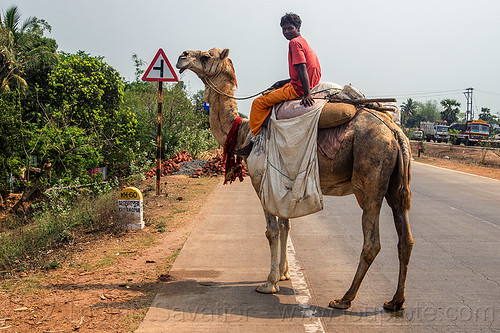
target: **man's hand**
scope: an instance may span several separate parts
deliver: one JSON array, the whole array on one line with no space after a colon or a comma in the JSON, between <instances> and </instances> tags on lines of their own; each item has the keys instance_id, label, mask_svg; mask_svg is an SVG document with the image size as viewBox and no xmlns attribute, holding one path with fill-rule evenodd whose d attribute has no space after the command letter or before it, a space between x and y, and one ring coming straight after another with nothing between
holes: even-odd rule
<instances>
[{"instance_id":1,"label":"man's hand","mask_svg":"<svg viewBox=\"0 0 500 333\"><path fill-rule=\"evenodd\" d=\"M312 106L314 104L314 100L311 95L304 95L301 100L300 104L308 107Z\"/></svg>"}]
</instances>

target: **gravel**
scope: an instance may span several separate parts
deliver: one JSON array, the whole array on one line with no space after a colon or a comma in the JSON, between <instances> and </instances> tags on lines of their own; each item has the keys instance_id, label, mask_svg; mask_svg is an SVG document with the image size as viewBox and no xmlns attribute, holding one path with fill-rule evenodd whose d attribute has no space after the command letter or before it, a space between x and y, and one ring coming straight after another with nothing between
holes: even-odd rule
<instances>
[{"instance_id":1,"label":"gravel","mask_svg":"<svg viewBox=\"0 0 500 333\"><path fill-rule=\"evenodd\" d=\"M199 159L183 163L175 174L176 175L189 175L193 173L195 169L201 169L207 162L207 161Z\"/></svg>"}]
</instances>

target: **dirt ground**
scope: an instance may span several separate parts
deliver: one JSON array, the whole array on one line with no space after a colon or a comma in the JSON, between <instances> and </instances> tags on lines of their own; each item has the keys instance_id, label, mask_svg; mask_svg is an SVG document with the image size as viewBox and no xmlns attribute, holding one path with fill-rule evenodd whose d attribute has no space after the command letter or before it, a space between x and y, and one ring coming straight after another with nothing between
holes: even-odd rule
<instances>
[{"instance_id":1,"label":"dirt ground","mask_svg":"<svg viewBox=\"0 0 500 333\"><path fill-rule=\"evenodd\" d=\"M133 332L141 322L161 284L170 280L169 269L190 233L196 226L200 210L209 195L219 182L221 178L190 178L186 176L167 176L162 179L162 196L156 197L154 188L155 180L150 178L138 187L145 193L144 204L144 216L147 227L141 231L129 232L118 236L111 234L99 239L89 238L64 250L70 252L61 268L49 271L25 272L18 276L0 280L0 332Z\"/></svg>"},{"instance_id":2,"label":"dirt ground","mask_svg":"<svg viewBox=\"0 0 500 333\"><path fill-rule=\"evenodd\" d=\"M119 236L109 235L99 239L88 239L73 245L62 267L51 271L27 272L0 281L0 332L133 332L143 319L156 293L162 284L171 280L168 271L190 233L197 225L201 208L216 185L220 182L220 178L207 178L195 179L184 176L166 176L161 181L166 182L159 197L154 194L154 180L150 179L138 186L144 193L146 227L143 231L129 232ZM488 177L500 180L500 159L499 152L446 145L424 144L425 152L418 157L417 142L412 142L412 149L415 161Z\"/></svg>"},{"instance_id":3,"label":"dirt ground","mask_svg":"<svg viewBox=\"0 0 500 333\"><path fill-rule=\"evenodd\" d=\"M448 144L429 143L425 142L423 145L424 150L418 158L418 141L411 141L412 154L415 161L430 164L441 167L473 174L495 179L500 180L500 149L486 149L479 147L475 147L455 146Z\"/></svg>"}]
</instances>

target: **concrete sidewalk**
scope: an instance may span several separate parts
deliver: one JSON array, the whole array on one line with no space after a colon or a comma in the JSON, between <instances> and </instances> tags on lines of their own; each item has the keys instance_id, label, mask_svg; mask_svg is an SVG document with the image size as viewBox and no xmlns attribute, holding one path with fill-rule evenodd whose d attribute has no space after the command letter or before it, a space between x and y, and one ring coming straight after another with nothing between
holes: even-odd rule
<instances>
[{"instance_id":1,"label":"concrete sidewalk","mask_svg":"<svg viewBox=\"0 0 500 333\"><path fill-rule=\"evenodd\" d=\"M304 332L304 327L311 318L304 318L303 311L304 305L296 302L296 292L289 281L283 281L279 284L281 289L278 294L268 295L258 293L254 290L258 284L263 283L269 273L270 257L269 247L265 234L265 218L258 198L248 177L243 183L238 182L228 185L219 184L207 202L200 216L200 226L191 233L170 272L174 280L165 284L154 300L143 322L135 332Z\"/></svg>"}]
</instances>

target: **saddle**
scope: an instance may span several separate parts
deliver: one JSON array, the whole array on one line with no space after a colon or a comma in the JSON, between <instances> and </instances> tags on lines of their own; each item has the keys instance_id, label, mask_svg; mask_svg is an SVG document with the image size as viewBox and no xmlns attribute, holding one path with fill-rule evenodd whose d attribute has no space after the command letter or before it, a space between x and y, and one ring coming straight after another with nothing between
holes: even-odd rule
<instances>
[{"instance_id":1,"label":"saddle","mask_svg":"<svg viewBox=\"0 0 500 333\"><path fill-rule=\"evenodd\" d=\"M334 103L328 102L329 96L335 96L339 95L343 89L342 87L333 83L321 83L311 91L316 102L310 108L300 104L300 100L294 100L281 103L275 106L273 111L277 120L284 120L299 117L314 110L321 109L318 124L318 137L317 142L319 150L328 158L333 159L336 154L345 135L349 122L356 114L357 110L356 106L346 103ZM262 126L267 126L268 118Z\"/></svg>"},{"instance_id":2,"label":"saddle","mask_svg":"<svg viewBox=\"0 0 500 333\"><path fill-rule=\"evenodd\" d=\"M274 111L278 120L289 119L295 118L317 109L322 108L318 122L318 147L323 154L330 159L334 158L344 138L346 130L349 128L350 122L356 115L361 108L366 107L370 109L387 113L396 123L399 118L399 109L392 99L365 99L365 96L358 90L349 84L342 87L334 83L322 82L311 90L316 102L310 108L300 104L300 100L286 101L275 106ZM266 121L263 126L266 126L267 120Z\"/></svg>"}]
</instances>

